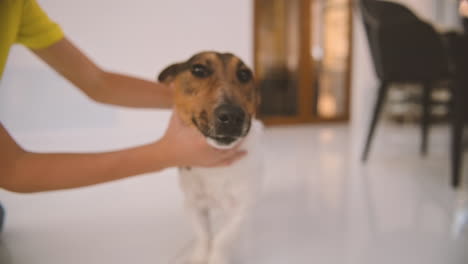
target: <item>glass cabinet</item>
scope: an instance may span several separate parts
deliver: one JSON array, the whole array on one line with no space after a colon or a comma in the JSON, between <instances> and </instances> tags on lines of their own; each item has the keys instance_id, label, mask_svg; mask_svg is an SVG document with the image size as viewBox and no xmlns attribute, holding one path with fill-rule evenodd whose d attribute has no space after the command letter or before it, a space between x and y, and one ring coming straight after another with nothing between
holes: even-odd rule
<instances>
[{"instance_id":1,"label":"glass cabinet","mask_svg":"<svg viewBox=\"0 0 468 264\"><path fill-rule=\"evenodd\" d=\"M349 119L351 49L352 33L352 9L351 0L255 0L254 52L255 68L258 85L263 100L259 108L259 116L266 124L284 124L305 123L336 120L345 120Z\"/></svg>"}]
</instances>

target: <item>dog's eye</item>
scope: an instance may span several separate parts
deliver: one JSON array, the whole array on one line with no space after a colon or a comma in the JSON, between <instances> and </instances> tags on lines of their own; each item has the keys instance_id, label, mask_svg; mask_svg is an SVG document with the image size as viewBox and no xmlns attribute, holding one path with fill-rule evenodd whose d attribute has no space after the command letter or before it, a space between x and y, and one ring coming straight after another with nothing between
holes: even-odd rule
<instances>
[{"instance_id":1,"label":"dog's eye","mask_svg":"<svg viewBox=\"0 0 468 264\"><path fill-rule=\"evenodd\" d=\"M249 82L252 78L252 74L250 70L246 69L241 69L237 71L237 77L241 83L245 83Z\"/></svg>"},{"instance_id":2,"label":"dog's eye","mask_svg":"<svg viewBox=\"0 0 468 264\"><path fill-rule=\"evenodd\" d=\"M196 77L200 78L204 78L208 77L211 73L207 67L201 64L194 64L191 69L191 73Z\"/></svg>"}]
</instances>

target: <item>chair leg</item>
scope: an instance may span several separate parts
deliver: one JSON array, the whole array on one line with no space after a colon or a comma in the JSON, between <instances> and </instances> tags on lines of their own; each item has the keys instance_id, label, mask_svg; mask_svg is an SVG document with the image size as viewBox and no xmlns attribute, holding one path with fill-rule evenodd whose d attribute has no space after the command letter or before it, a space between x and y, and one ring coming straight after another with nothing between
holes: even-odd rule
<instances>
[{"instance_id":1,"label":"chair leg","mask_svg":"<svg viewBox=\"0 0 468 264\"><path fill-rule=\"evenodd\" d=\"M451 181L454 188L458 187L460 183L461 166L462 154L462 148L463 124L458 120L454 120L452 126L451 152L452 170L452 177Z\"/></svg>"},{"instance_id":2,"label":"chair leg","mask_svg":"<svg viewBox=\"0 0 468 264\"><path fill-rule=\"evenodd\" d=\"M373 114L368 132L366 140L365 147L362 154L362 162L363 162L367 161L370 148L372 139L375 131L376 125L380 115L385 98L387 93L388 87L388 83L386 82L381 82L380 86L378 90L378 93L374 108Z\"/></svg>"},{"instance_id":3,"label":"chair leg","mask_svg":"<svg viewBox=\"0 0 468 264\"><path fill-rule=\"evenodd\" d=\"M421 150L421 155L425 156L427 153L428 137L429 129L431 118L431 101L432 83L428 82L424 83L422 97L422 107L421 130L421 139L422 139L420 152Z\"/></svg>"},{"instance_id":4,"label":"chair leg","mask_svg":"<svg viewBox=\"0 0 468 264\"><path fill-rule=\"evenodd\" d=\"M460 89L460 83L456 82L452 87L452 91L451 114L450 112L451 120L451 159L451 183L454 188L456 188L460 185L461 167L463 147L462 145L463 141L463 125L464 127L463 118L463 107L458 93Z\"/></svg>"},{"instance_id":5,"label":"chair leg","mask_svg":"<svg viewBox=\"0 0 468 264\"><path fill-rule=\"evenodd\" d=\"M3 208L1 202L0 204L0 233L2 232L4 224L5 214L5 209Z\"/></svg>"}]
</instances>

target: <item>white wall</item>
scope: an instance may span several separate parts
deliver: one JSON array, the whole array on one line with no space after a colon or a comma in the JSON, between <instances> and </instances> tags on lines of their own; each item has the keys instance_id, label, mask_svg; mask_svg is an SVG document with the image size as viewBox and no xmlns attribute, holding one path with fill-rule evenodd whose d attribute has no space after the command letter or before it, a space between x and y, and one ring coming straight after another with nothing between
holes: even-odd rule
<instances>
[{"instance_id":1,"label":"white wall","mask_svg":"<svg viewBox=\"0 0 468 264\"><path fill-rule=\"evenodd\" d=\"M203 50L230 51L238 55L251 65L252 59L252 0L204 0L200 1L178 0L165 1L161 0L78 0L37 0L52 18L60 24L70 39L74 42L97 63L107 69L126 73L153 80L158 72L170 63L186 59L194 53ZM19 134L78 129L111 129L117 131L121 129L148 129L161 134L165 127L168 113L154 110L133 110L99 105L87 99L75 88L60 77L22 46L15 46L11 52L3 78L0 84L0 121L14 134Z\"/></svg>"}]
</instances>

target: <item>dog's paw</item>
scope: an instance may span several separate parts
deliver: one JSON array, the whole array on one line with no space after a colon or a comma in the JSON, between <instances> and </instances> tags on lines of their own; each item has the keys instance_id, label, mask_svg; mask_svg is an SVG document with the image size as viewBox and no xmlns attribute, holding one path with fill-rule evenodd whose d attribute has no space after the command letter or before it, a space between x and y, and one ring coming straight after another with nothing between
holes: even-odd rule
<instances>
[{"instance_id":1,"label":"dog's paw","mask_svg":"<svg viewBox=\"0 0 468 264\"><path fill-rule=\"evenodd\" d=\"M190 260L186 263L189 264L207 264L207 262L206 258L202 258L197 256L198 257L194 257L190 258Z\"/></svg>"},{"instance_id":2,"label":"dog's paw","mask_svg":"<svg viewBox=\"0 0 468 264\"><path fill-rule=\"evenodd\" d=\"M229 262L224 256L216 254L212 254L209 259L207 264L229 264Z\"/></svg>"},{"instance_id":3,"label":"dog's paw","mask_svg":"<svg viewBox=\"0 0 468 264\"><path fill-rule=\"evenodd\" d=\"M195 247L194 248L189 259L189 264L207 264L208 256L208 247L206 246L199 245Z\"/></svg>"}]
</instances>

